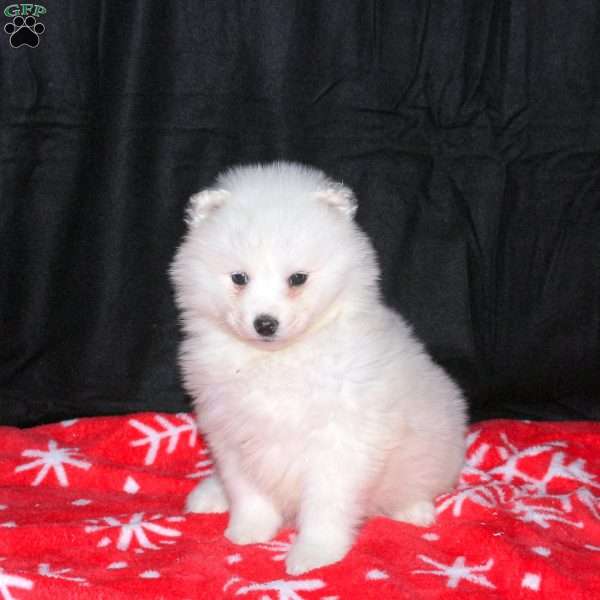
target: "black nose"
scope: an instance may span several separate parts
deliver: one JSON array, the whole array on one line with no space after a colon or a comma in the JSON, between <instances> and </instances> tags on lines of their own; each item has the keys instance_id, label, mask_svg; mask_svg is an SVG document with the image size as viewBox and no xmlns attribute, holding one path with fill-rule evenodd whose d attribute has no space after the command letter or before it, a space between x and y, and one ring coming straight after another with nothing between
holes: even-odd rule
<instances>
[{"instance_id":1,"label":"black nose","mask_svg":"<svg viewBox=\"0 0 600 600\"><path fill-rule=\"evenodd\" d=\"M270 337L274 335L277 330L279 323L275 318L269 315L259 315L254 321L254 327L258 334L264 337Z\"/></svg>"}]
</instances>

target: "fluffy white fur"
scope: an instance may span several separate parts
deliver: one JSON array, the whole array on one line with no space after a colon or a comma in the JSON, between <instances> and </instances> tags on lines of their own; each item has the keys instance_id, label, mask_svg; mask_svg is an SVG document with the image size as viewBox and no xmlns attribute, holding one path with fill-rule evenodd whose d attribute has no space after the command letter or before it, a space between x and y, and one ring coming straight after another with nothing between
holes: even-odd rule
<instances>
[{"instance_id":1,"label":"fluffy white fur","mask_svg":"<svg viewBox=\"0 0 600 600\"><path fill-rule=\"evenodd\" d=\"M180 359L185 385L194 400L199 425L213 453L218 473L202 481L187 499L187 510L202 513L230 512L226 538L237 544L263 543L274 537L283 523L295 524L299 532L286 559L287 572L294 575L341 560L351 547L357 527L364 518L378 514L425 527L434 521L433 498L454 485L464 457L465 403L458 387L428 355L400 316L382 304L378 290L378 267L372 245L352 220L357 202L349 189L327 178L322 172L296 164L278 163L231 169L218 178L215 187L192 196L188 213L189 230L170 268L185 334ZM280 324L271 337L260 336L253 324L258 315L272 315ZM293 287L287 280L296 271L309 274L305 284ZM230 274L242 272L248 275L247 285L234 285Z\"/></svg>"}]
</instances>

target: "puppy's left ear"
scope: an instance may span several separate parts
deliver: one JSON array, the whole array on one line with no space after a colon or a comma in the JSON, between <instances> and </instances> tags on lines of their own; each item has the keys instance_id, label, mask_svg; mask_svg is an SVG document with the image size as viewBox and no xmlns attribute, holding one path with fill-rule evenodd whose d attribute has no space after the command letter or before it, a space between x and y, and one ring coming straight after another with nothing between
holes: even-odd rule
<instances>
[{"instance_id":1,"label":"puppy's left ear","mask_svg":"<svg viewBox=\"0 0 600 600\"><path fill-rule=\"evenodd\" d=\"M356 213L358 206L358 202L354 194L351 189L340 184L336 183L332 183L332 185L322 190L317 193L317 198L325 202L326 204L339 211L349 219L353 219Z\"/></svg>"}]
</instances>

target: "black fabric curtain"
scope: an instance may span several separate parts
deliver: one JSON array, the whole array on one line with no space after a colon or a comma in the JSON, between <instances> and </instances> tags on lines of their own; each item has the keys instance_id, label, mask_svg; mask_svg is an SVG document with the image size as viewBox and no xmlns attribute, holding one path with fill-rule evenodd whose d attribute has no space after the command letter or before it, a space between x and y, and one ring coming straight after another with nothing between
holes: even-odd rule
<instances>
[{"instance_id":1,"label":"black fabric curtain","mask_svg":"<svg viewBox=\"0 0 600 600\"><path fill-rule=\"evenodd\" d=\"M148 410L187 410L176 367L178 325L166 269L183 230L182 212L190 194L209 184L221 169L235 163L288 159L314 164L353 187L361 200L357 220L373 238L383 267L382 292L389 303L402 311L435 356L463 385L473 417L600 418L600 4L597 0L487 1L438 2L383 0L95 1L44 0L30 9L4 2L0 35L0 424L28 425L71 417Z\"/></svg>"}]
</instances>

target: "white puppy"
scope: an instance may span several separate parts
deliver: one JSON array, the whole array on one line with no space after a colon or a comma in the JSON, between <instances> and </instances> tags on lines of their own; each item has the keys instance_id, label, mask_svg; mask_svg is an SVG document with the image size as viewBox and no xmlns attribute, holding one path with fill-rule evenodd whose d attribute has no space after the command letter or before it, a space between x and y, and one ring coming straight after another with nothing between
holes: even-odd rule
<instances>
[{"instance_id":1,"label":"white puppy","mask_svg":"<svg viewBox=\"0 0 600 600\"><path fill-rule=\"evenodd\" d=\"M170 269L185 334L180 357L185 386L194 400L198 424L213 453L217 474L204 479L187 498L187 510L199 513L230 512L226 538L237 544L263 543L274 537L284 522L297 525L298 533L285 561L288 574L297 574L341 560L351 547L360 520L375 514L425 527L434 521L434 497L450 488L457 479L464 457L465 403L458 387L431 359L400 316L382 304L378 289L378 268L373 246L353 221L357 201L349 189L327 178L322 172L296 164L276 163L231 169L218 178L215 187L192 196L188 214L189 229Z\"/></svg>"}]
</instances>

